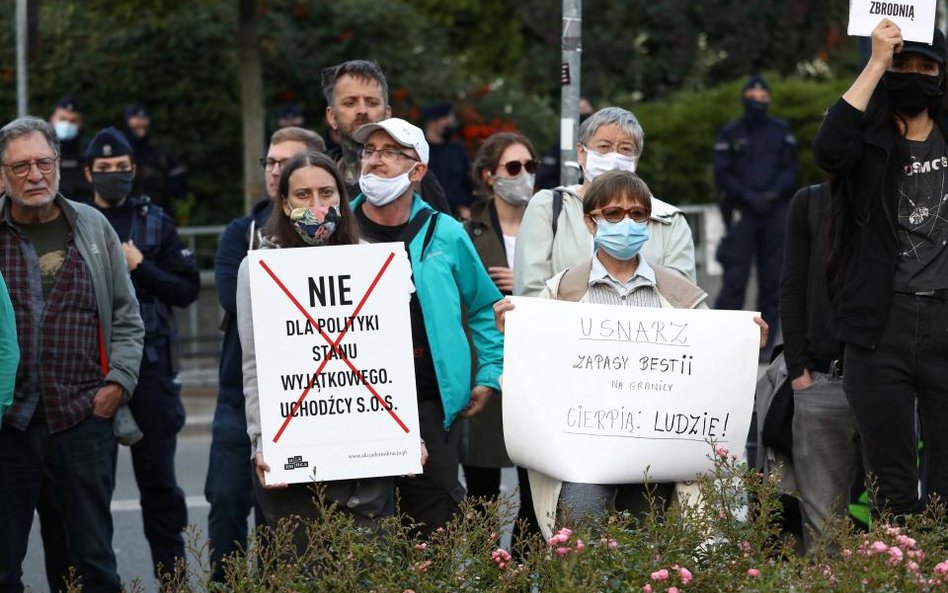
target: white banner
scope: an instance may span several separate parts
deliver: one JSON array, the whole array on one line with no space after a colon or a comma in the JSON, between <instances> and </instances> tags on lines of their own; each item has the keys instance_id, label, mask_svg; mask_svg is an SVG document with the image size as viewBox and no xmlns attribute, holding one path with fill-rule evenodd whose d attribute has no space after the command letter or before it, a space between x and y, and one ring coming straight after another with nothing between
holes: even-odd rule
<instances>
[{"instance_id":1,"label":"white banner","mask_svg":"<svg viewBox=\"0 0 948 593\"><path fill-rule=\"evenodd\" d=\"M651 481L688 481L711 466L712 442L739 454L745 447L753 405L758 363L759 331L752 312L643 308L587 304L521 297L512 299L516 308L506 314L503 389L503 411L506 445L511 461L561 480L583 483L643 483L646 473Z\"/></svg>"},{"instance_id":2,"label":"white banner","mask_svg":"<svg viewBox=\"0 0 948 593\"><path fill-rule=\"evenodd\" d=\"M848 34L852 36L869 36L882 19L887 18L895 23L900 27L903 40L932 44L935 23L936 5L935 0L850 0L850 8Z\"/></svg>"},{"instance_id":3,"label":"white banner","mask_svg":"<svg viewBox=\"0 0 948 593\"><path fill-rule=\"evenodd\" d=\"M267 483L295 483L420 473L420 441L409 308L411 269L402 243L383 243L366 245L260 250L249 252L251 291L264 458L271 467Z\"/></svg>"}]
</instances>

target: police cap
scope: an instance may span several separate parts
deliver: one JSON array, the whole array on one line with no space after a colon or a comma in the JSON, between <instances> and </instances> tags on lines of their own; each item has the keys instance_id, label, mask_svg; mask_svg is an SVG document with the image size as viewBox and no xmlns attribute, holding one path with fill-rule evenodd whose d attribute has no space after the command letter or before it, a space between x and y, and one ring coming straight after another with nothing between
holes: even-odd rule
<instances>
[{"instance_id":1,"label":"police cap","mask_svg":"<svg viewBox=\"0 0 948 593\"><path fill-rule=\"evenodd\" d=\"M88 145L85 156L90 161L97 158L109 158L127 155L134 157L132 148L124 134L113 127L108 127L98 132Z\"/></svg>"},{"instance_id":2,"label":"police cap","mask_svg":"<svg viewBox=\"0 0 948 593\"><path fill-rule=\"evenodd\" d=\"M124 107L124 117L126 121L132 117L139 117L150 118L150 114L148 108L142 103L134 103Z\"/></svg>"},{"instance_id":3,"label":"police cap","mask_svg":"<svg viewBox=\"0 0 948 593\"><path fill-rule=\"evenodd\" d=\"M74 95L67 95L63 97L56 103L55 108L75 112L81 112L79 101Z\"/></svg>"}]
</instances>

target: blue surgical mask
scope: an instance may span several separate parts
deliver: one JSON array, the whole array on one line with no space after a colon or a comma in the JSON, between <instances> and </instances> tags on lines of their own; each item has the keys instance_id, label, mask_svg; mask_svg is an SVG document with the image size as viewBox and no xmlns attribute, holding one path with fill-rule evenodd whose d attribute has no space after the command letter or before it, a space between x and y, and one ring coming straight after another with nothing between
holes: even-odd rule
<instances>
[{"instance_id":1,"label":"blue surgical mask","mask_svg":"<svg viewBox=\"0 0 948 593\"><path fill-rule=\"evenodd\" d=\"M59 140L64 141L70 141L77 137L79 129L76 123L60 120L58 120L53 123L55 132Z\"/></svg>"},{"instance_id":2,"label":"blue surgical mask","mask_svg":"<svg viewBox=\"0 0 948 593\"><path fill-rule=\"evenodd\" d=\"M649 233L647 222L636 222L626 218L616 224L603 220L596 220L597 226L594 242L594 248L603 250L616 259L625 261L633 259L639 252L649 238Z\"/></svg>"}]
</instances>

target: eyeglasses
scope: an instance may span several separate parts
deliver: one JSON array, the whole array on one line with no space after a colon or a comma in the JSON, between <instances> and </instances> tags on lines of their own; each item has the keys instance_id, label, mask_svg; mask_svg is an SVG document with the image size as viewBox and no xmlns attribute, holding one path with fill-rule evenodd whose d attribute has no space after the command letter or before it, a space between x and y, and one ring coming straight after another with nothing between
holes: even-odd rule
<instances>
[{"instance_id":1,"label":"eyeglasses","mask_svg":"<svg viewBox=\"0 0 948 593\"><path fill-rule=\"evenodd\" d=\"M617 144L613 144L604 141L602 142L598 142L590 146L584 145L586 149L597 153L603 155L613 152L617 152L622 155L630 158L634 158L639 154L636 145L631 142L625 142Z\"/></svg>"},{"instance_id":2,"label":"eyeglasses","mask_svg":"<svg viewBox=\"0 0 948 593\"><path fill-rule=\"evenodd\" d=\"M367 147L363 149L361 158L364 162L370 160L373 155L378 154L381 159L385 162L394 162L399 156L410 160L420 162L420 159L414 157L397 149L391 148L386 148L378 149Z\"/></svg>"},{"instance_id":3,"label":"eyeglasses","mask_svg":"<svg viewBox=\"0 0 948 593\"><path fill-rule=\"evenodd\" d=\"M618 223L627 217L633 221L638 223L645 222L649 219L651 211L643 206L634 206L630 208L623 208L619 206L609 206L599 209L593 210L588 214L593 217L601 215L604 220L611 223Z\"/></svg>"},{"instance_id":4,"label":"eyeglasses","mask_svg":"<svg viewBox=\"0 0 948 593\"><path fill-rule=\"evenodd\" d=\"M51 158L43 158L32 161L19 162L11 164L2 164L6 167L16 176L21 177L27 177L34 163L41 174L48 174L54 171L59 156Z\"/></svg>"},{"instance_id":5,"label":"eyeglasses","mask_svg":"<svg viewBox=\"0 0 948 593\"><path fill-rule=\"evenodd\" d=\"M290 159L283 159L279 160L270 158L260 158L259 161L260 165L268 172L272 171L278 167L282 168L283 164Z\"/></svg>"},{"instance_id":6,"label":"eyeglasses","mask_svg":"<svg viewBox=\"0 0 948 593\"><path fill-rule=\"evenodd\" d=\"M537 170L540 161L530 159L526 161L509 161L505 163L500 163L497 167L503 167L511 177L515 177L519 175L522 169L525 169L528 174L534 174Z\"/></svg>"}]
</instances>

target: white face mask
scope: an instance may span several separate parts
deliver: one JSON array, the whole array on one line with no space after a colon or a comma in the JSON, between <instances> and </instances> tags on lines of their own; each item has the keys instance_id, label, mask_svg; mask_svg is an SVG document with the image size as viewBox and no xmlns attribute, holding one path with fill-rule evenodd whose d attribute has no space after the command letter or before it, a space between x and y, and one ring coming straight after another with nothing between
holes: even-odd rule
<instances>
[{"instance_id":1,"label":"white face mask","mask_svg":"<svg viewBox=\"0 0 948 593\"><path fill-rule=\"evenodd\" d=\"M414 166L410 170L401 175L391 178L385 178L372 174L364 174L360 177L359 182L360 188L369 203L374 206L379 207L383 206L392 202L404 194L411 184L409 177L410 173L414 170Z\"/></svg>"},{"instance_id":2,"label":"white face mask","mask_svg":"<svg viewBox=\"0 0 948 593\"><path fill-rule=\"evenodd\" d=\"M598 176L606 172L613 170L621 170L635 173L636 167L637 159L614 152L602 155L590 149L584 147L586 152L586 163L584 169L585 180L591 182Z\"/></svg>"},{"instance_id":3,"label":"white face mask","mask_svg":"<svg viewBox=\"0 0 948 593\"><path fill-rule=\"evenodd\" d=\"M504 177L493 177L495 183L493 187L494 192L506 202L514 206L522 206L526 204L533 195L533 191L535 180L535 175L523 173L521 175L512 178Z\"/></svg>"}]
</instances>

